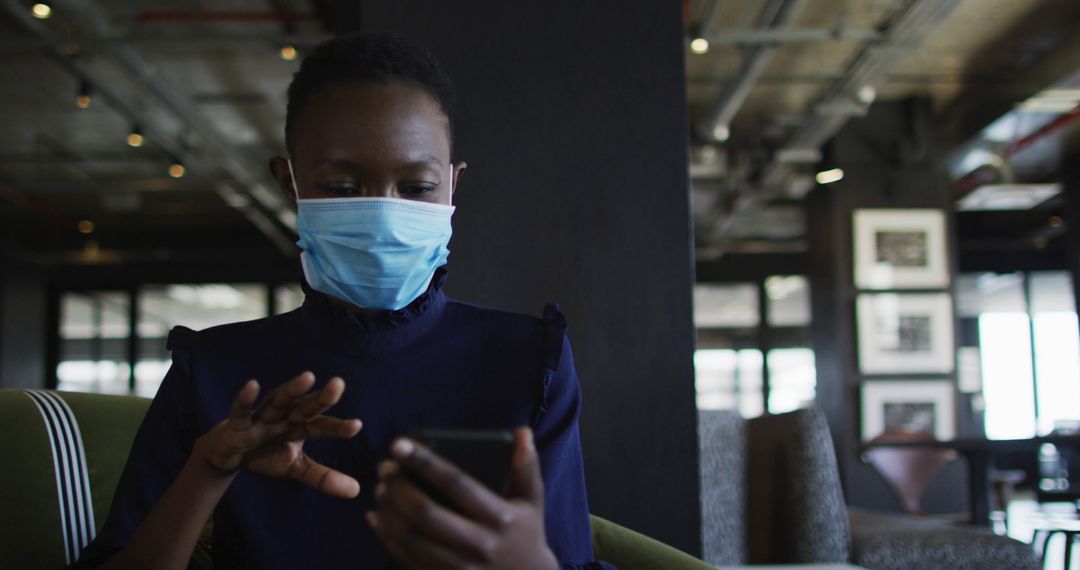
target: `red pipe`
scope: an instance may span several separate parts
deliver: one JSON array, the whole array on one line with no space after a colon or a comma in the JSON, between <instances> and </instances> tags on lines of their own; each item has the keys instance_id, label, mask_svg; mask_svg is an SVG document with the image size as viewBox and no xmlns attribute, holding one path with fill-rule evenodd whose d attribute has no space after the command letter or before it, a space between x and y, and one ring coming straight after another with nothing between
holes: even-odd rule
<instances>
[{"instance_id":1,"label":"red pipe","mask_svg":"<svg viewBox=\"0 0 1080 570\"><path fill-rule=\"evenodd\" d=\"M1080 119L1080 104L1071 110L1062 114L1033 132L1008 144L1002 151L1002 158L1007 158L1032 146L1042 139L1064 128ZM953 182L952 187L957 193L966 193L986 183L987 175L982 173L982 167L979 167Z\"/></svg>"},{"instance_id":2,"label":"red pipe","mask_svg":"<svg viewBox=\"0 0 1080 570\"><path fill-rule=\"evenodd\" d=\"M1025 149L1031 146L1041 139L1067 126L1080 118L1080 104L1070 111L1060 115L1050 122L1028 135L1010 143L1003 151L1004 156L1008 157Z\"/></svg>"},{"instance_id":3,"label":"red pipe","mask_svg":"<svg viewBox=\"0 0 1080 570\"><path fill-rule=\"evenodd\" d=\"M292 12L255 12L233 11L191 11L169 10L150 10L139 13L137 20L140 24L154 22L188 22L192 21L211 22L223 22L227 21L242 22L292 22L317 20L318 18L312 14Z\"/></svg>"}]
</instances>

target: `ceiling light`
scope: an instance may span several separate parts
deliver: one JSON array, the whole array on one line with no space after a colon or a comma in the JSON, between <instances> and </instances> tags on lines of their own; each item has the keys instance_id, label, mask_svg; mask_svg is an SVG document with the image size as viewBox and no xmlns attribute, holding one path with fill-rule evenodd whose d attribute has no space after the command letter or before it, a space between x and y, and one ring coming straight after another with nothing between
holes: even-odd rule
<instances>
[{"instance_id":1,"label":"ceiling light","mask_svg":"<svg viewBox=\"0 0 1080 570\"><path fill-rule=\"evenodd\" d=\"M844 175L844 170L838 168L818 172L815 178L816 182L823 185L833 183L843 179Z\"/></svg>"},{"instance_id":2,"label":"ceiling light","mask_svg":"<svg viewBox=\"0 0 1080 570\"><path fill-rule=\"evenodd\" d=\"M1062 188L1061 184L987 184L981 186L967 195L958 202L957 207L959 211L991 211L1024 210L1032 209L1060 193Z\"/></svg>"},{"instance_id":3,"label":"ceiling light","mask_svg":"<svg viewBox=\"0 0 1080 570\"><path fill-rule=\"evenodd\" d=\"M32 13L34 17L43 20L47 19L51 16L52 12L51 8L48 4L42 3L35 3L32 7Z\"/></svg>"},{"instance_id":4,"label":"ceiling light","mask_svg":"<svg viewBox=\"0 0 1080 570\"><path fill-rule=\"evenodd\" d=\"M85 234L91 234L94 230L94 223L90 220L82 220L78 222L77 227L79 232Z\"/></svg>"},{"instance_id":5,"label":"ceiling light","mask_svg":"<svg viewBox=\"0 0 1080 570\"><path fill-rule=\"evenodd\" d=\"M700 37L695 37L690 43L690 48L693 53L699 55L704 54L708 52L710 47L709 42L706 38Z\"/></svg>"},{"instance_id":6,"label":"ceiling light","mask_svg":"<svg viewBox=\"0 0 1080 570\"><path fill-rule=\"evenodd\" d=\"M294 46L290 45L286 45L280 48L279 54L281 58L286 61L292 61L296 59L298 54L297 50Z\"/></svg>"},{"instance_id":7,"label":"ceiling light","mask_svg":"<svg viewBox=\"0 0 1080 570\"><path fill-rule=\"evenodd\" d=\"M1057 228L1063 226L1063 221L1062 217L1058 216L1052 216L1049 220L1050 227Z\"/></svg>"},{"instance_id":8,"label":"ceiling light","mask_svg":"<svg viewBox=\"0 0 1080 570\"><path fill-rule=\"evenodd\" d=\"M712 132L713 136L717 141L722 142L727 141L730 136L730 128L726 125L721 124L714 127Z\"/></svg>"},{"instance_id":9,"label":"ceiling light","mask_svg":"<svg viewBox=\"0 0 1080 570\"><path fill-rule=\"evenodd\" d=\"M168 171L169 175L174 178L182 178L185 174L186 170L183 164L179 160L174 160L172 164L169 165Z\"/></svg>"},{"instance_id":10,"label":"ceiling light","mask_svg":"<svg viewBox=\"0 0 1080 570\"><path fill-rule=\"evenodd\" d=\"M872 104L876 98L876 89L870 85L865 85L858 90L857 97L859 101L866 105Z\"/></svg>"},{"instance_id":11,"label":"ceiling light","mask_svg":"<svg viewBox=\"0 0 1080 570\"><path fill-rule=\"evenodd\" d=\"M89 107L91 102L91 92L92 90L88 82L84 81L80 85L79 91L76 98L76 104L78 108L85 109Z\"/></svg>"},{"instance_id":12,"label":"ceiling light","mask_svg":"<svg viewBox=\"0 0 1080 570\"><path fill-rule=\"evenodd\" d=\"M144 142L144 137L141 130L137 125L132 130L127 137L127 144L132 147L137 148L142 146Z\"/></svg>"}]
</instances>

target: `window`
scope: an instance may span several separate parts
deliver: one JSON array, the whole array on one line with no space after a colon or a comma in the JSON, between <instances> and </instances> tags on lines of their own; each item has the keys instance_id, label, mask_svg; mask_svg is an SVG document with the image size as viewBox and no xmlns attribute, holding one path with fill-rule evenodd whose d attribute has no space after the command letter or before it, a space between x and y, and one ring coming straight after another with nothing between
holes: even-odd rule
<instances>
[{"instance_id":1,"label":"window","mask_svg":"<svg viewBox=\"0 0 1080 570\"><path fill-rule=\"evenodd\" d=\"M267 291L265 286L256 284L175 284L147 286L138 291L138 316L137 325L140 347L146 346L146 352L141 350L135 373L135 395L151 397L155 394L171 363L171 358L165 347L168 333L174 326L182 325L195 330L200 330L223 324L257 319L267 316Z\"/></svg>"},{"instance_id":2,"label":"window","mask_svg":"<svg viewBox=\"0 0 1080 570\"><path fill-rule=\"evenodd\" d=\"M117 394L128 393L130 382L130 364L127 358L127 339L129 335L129 295L123 291L66 292L60 299L59 361L56 372L58 390L83 391Z\"/></svg>"},{"instance_id":3,"label":"window","mask_svg":"<svg viewBox=\"0 0 1080 570\"><path fill-rule=\"evenodd\" d=\"M994 439L1023 438L1047 434L1057 426L1080 421L1080 334L1070 276L1065 272L1030 272L1028 273L963 275L958 282L958 308L962 321L975 322L976 338L963 339L965 345L977 347L980 355L981 389L985 404L985 426L987 437Z\"/></svg>"},{"instance_id":4,"label":"window","mask_svg":"<svg viewBox=\"0 0 1080 570\"><path fill-rule=\"evenodd\" d=\"M807 328L810 322L809 287L805 276L770 276L756 283L699 284L695 288L695 323L698 330L698 349L695 354L697 404L700 409L735 409L745 417L755 417L767 412L779 414L813 403L816 385L814 356L807 339Z\"/></svg>"},{"instance_id":5,"label":"window","mask_svg":"<svg viewBox=\"0 0 1080 570\"><path fill-rule=\"evenodd\" d=\"M152 284L116 291L71 291L60 294L59 358L55 368L57 388L61 390L134 395L153 397L171 364L171 356L166 348L167 335L174 326L180 325L199 330L222 324L263 318L272 310L277 313L293 310L303 302L303 291L297 283L284 285L207 283L203 284ZM129 364L134 357L135 367Z\"/></svg>"},{"instance_id":6,"label":"window","mask_svg":"<svg viewBox=\"0 0 1080 570\"><path fill-rule=\"evenodd\" d=\"M733 350L729 349L698 349L695 354L697 404L699 409L736 409L745 417L756 417L764 412L762 384L762 364L763 360L761 351L752 349Z\"/></svg>"}]
</instances>

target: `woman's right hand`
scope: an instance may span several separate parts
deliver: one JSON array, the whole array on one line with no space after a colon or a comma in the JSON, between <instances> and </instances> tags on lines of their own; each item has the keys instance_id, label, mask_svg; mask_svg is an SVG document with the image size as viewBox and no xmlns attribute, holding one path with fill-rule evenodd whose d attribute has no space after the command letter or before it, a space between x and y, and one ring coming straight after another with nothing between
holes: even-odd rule
<instances>
[{"instance_id":1,"label":"woman's right hand","mask_svg":"<svg viewBox=\"0 0 1080 570\"><path fill-rule=\"evenodd\" d=\"M360 419L343 420L322 414L338 402L345 389L345 382L339 377L332 378L322 390L308 393L315 383L314 373L305 372L273 390L255 407L260 388L256 380L249 380L237 395L232 405L229 417L219 423L196 441L193 458L201 461L221 477L231 477L242 467L265 476L296 479L334 497L351 498L359 494L359 484L354 478L315 461L304 453L303 446L307 439L324 437L351 438L361 431Z\"/></svg>"}]
</instances>

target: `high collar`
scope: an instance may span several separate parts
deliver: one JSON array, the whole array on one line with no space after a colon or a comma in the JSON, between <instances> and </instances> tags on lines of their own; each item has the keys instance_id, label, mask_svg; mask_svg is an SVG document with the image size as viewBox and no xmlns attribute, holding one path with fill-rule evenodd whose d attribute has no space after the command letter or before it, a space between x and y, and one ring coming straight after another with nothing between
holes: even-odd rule
<instances>
[{"instance_id":1,"label":"high collar","mask_svg":"<svg viewBox=\"0 0 1080 570\"><path fill-rule=\"evenodd\" d=\"M446 267L440 267L435 271L426 291L402 309L394 310L383 310L361 313L352 313L325 294L311 288L305 281L300 282L306 296L300 311L306 320L321 332L340 340L350 352L367 352L381 348L391 348L403 345L425 333L438 319L446 303L446 297L442 289L447 277Z\"/></svg>"}]
</instances>

